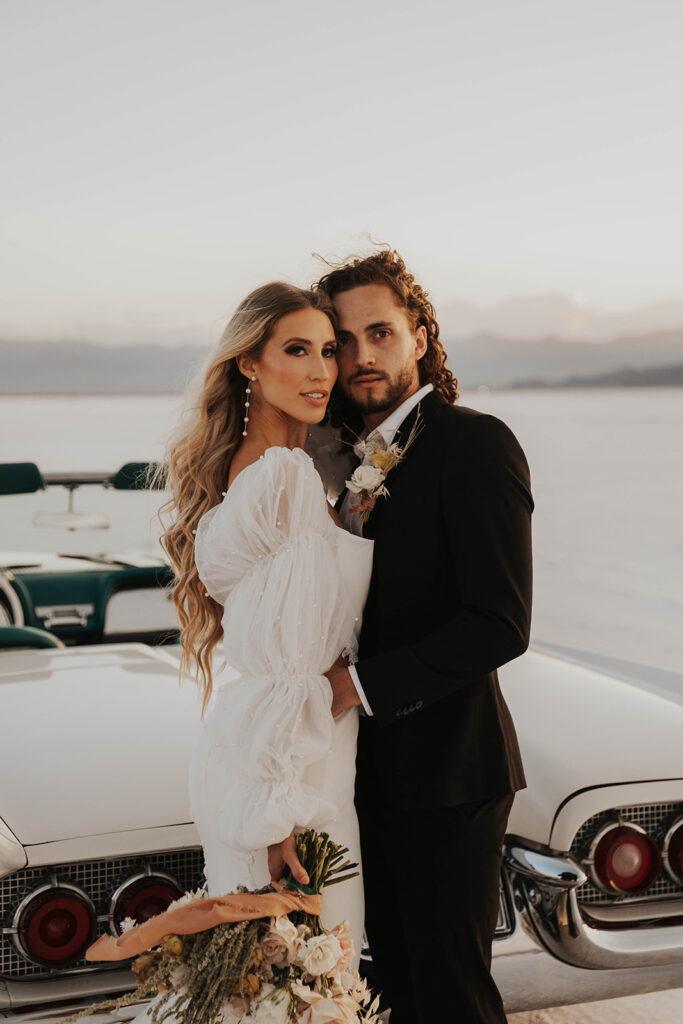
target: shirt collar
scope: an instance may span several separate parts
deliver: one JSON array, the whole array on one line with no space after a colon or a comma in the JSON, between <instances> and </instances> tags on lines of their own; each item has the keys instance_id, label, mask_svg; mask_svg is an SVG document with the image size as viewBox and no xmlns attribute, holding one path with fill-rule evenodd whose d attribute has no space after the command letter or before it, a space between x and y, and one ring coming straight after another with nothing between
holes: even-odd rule
<instances>
[{"instance_id":1,"label":"shirt collar","mask_svg":"<svg viewBox=\"0 0 683 1024\"><path fill-rule=\"evenodd\" d=\"M433 390L433 383L428 383L411 395L374 429L370 433L366 433L364 439L375 438L380 432L387 445L391 444L398 428L415 406L429 393Z\"/></svg>"}]
</instances>

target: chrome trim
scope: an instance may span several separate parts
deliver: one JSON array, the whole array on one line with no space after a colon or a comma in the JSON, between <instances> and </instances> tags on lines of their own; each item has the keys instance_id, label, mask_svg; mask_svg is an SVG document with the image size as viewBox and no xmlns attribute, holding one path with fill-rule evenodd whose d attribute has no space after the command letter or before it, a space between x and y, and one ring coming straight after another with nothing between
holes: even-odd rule
<instances>
[{"instance_id":1,"label":"chrome trim","mask_svg":"<svg viewBox=\"0 0 683 1024\"><path fill-rule=\"evenodd\" d=\"M92 604L63 604L48 606L36 606L34 610L37 617L43 620L44 629L49 629L54 626L77 625L83 627L87 625L88 618L94 615L96 607Z\"/></svg>"},{"instance_id":2,"label":"chrome trim","mask_svg":"<svg viewBox=\"0 0 683 1024\"><path fill-rule=\"evenodd\" d=\"M661 898L641 901L630 901L611 905L597 904L581 905L582 914L585 920L592 922L596 921L617 926L626 926L630 923L657 922L669 918L683 918L683 900Z\"/></svg>"},{"instance_id":3,"label":"chrome trim","mask_svg":"<svg viewBox=\"0 0 683 1024\"><path fill-rule=\"evenodd\" d=\"M22 604L15 590L11 585L11 581L15 579L14 573L10 570L0 571L0 591L2 591L9 606L9 610L11 617L11 622L2 624L13 625L19 627L24 625L25 621Z\"/></svg>"},{"instance_id":4,"label":"chrome trim","mask_svg":"<svg viewBox=\"0 0 683 1024\"><path fill-rule=\"evenodd\" d=\"M644 919L632 928L614 926L614 922L600 921L606 927L600 927L589 917L595 906L581 908L577 894L581 873L580 868L572 885L564 876L568 865L576 866L570 855L549 851L544 854L515 840L504 852L504 860L511 877L516 906L521 915L524 927L533 932L541 945L565 963L584 968L605 969L680 964L683 953L683 925L657 923L646 925ZM683 916L683 899L679 906Z\"/></svg>"},{"instance_id":5,"label":"chrome trim","mask_svg":"<svg viewBox=\"0 0 683 1024\"><path fill-rule=\"evenodd\" d=\"M594 856L597 846L604 836L616 828L628 828L650 840L655 846L659 859L659 869L651 882L643 892L652 886L661 873L661 853L654 840L643 827L630 821L619 818L608 822L596 833L591 842L587 856L580 862L588 868L588 872L593 883L600 890L610 895L638 895L638 891L633 891L621 889L615 885L605 885L597 874L594 862Z\"/></svg>"},{"instance_id":6,"label":"chrome trim","mask_svg":"<svg viewBox=\"0 0 683 1024\"><path fill-rule=\"evenodd\" d=\"M16 838L6 824L0 818L0 879L26 866L28 860L26 852L23 846Z\"/></svg>"},{"instance_id":7,"label":"chrome trim","mask_svg":"<svg viewBox=\"0 0 683 1024\"><path fill-rule=\"evenodd\" d=\"M576 860L569 854L556 855L552 854L546 854L519 844L512 844L505 847L504 856L506 863L511 870L518 874L532 877L547 884L568 888L580 885L586 881L587 877Z\"/></svg>"},{"instance_id":8,"label":"chrome trim","mask_svg":"<svg viewBox=\"0 0 683 1024\"><path fill-rule=\"evenodd\" d=\"M669 860L668 851L671 837L678 828L683 826L683 814L675 819L666 832L662 845L662 861L666 871L670 878L678 885L683 885L683 877L677 876L672 867Z\"/></svg>"},{"instance_id":9,"label":"chrome trim","mask_svg":"<svg viewBox=\"0 0 683 1024\"><path fill-rule=\"evenodd\" d=\"M11 927L8 931L16 948L21 955L30 962L44 968L51 967L33 956L22 944L19 931L19 926L22 915L33 900L43 893L53 889L64 890L70 890L81 898L90 912L91 919L90 942L94 937L96 926L96 909L93 902L84 890L68 882L60 882L52 872L50 882L40 886L26 895L17 906L14 913Z\"/></svg>"},{"instance_id":10,"label":"chrome trim","mask_svg":"<svg viewBox=\"0 0 683 1024\"><path fill-rule=\"evenodd\" d=\"M172 885L178 891L178 898L184 893L177 879L169 874L158 871L152 871L150 864L145 864L145 870L129 877L114 891L110 899L107 916L100 919L107 922L110 933L117 937L121 934L116 927L114 921L117 903L128 888L135 883L144 879L159 879Z\"/></svg>"},{"instance_id":11,"label":"chrome trim","mask_svg":"<svg viewBox=\"0 0 683 1024\"><path fill-rule=\"evenodd\" d=\"M6 1016L11 1021L15 1013L21 1013L22 1007L27 1005L40 1004L72 999L86 1001L74 1002L73 1013L83 1008L87 1005L111 993L116 994L126 989L134 989L136 984L130 969L114 964L112 969L86 974L61 974L56 977L28 981L3 980L0 984L0 1019ZM60 1013L66 1013L67 1009L60 1005Z\"/></svg>"}]
</instances>

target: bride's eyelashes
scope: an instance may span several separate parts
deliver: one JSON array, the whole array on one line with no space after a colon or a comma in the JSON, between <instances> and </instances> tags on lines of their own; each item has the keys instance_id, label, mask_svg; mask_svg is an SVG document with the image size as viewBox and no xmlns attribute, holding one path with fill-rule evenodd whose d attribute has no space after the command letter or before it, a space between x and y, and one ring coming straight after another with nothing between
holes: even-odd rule
<instances>
[{"instance_id":1,"label":"bride's eyelashes","mask_svg":"<svg viewBox=\"0 0 683 1024\"><path fill-rule=\"evenodd\" d=\"M285 353L295 356L307 354L307 348L301 344L296 344L285 349ZM322 351L323 356L329 358L333 358L337 349L337 343L326 346Z\"/></svg>"}]
</instances>

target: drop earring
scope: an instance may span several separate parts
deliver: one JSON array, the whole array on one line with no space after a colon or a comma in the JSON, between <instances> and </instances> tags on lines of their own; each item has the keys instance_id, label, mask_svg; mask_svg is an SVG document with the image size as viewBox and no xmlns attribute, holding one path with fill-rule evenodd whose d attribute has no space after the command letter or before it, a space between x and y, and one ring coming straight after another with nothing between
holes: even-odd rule
<instances>
[{"instance_id":1,"label":"drop earring","mask_svg":"<svg viewBox=\"0 0 683 1024\"><path fill-rule=\"evenodd\" d=\"M243 438L247 436L247 425L249 417L248 412L250 404L249 397L247 397L251 394L251 390L250 384L248 384L245 393L245 405L244 428L242 434ZM252 381L256 381L256 377L254 375L249 379Z\"/></svg>"}]
</instances>

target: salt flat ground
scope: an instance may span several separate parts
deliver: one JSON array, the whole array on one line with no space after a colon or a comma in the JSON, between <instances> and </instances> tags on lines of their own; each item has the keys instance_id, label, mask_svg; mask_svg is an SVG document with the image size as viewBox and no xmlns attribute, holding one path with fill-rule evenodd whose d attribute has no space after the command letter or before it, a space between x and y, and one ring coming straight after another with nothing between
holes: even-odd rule
<instances>
[{"instance_id":1,"label":"salt flat ground","mask_svg":"<svg viewBox=\"0 0 683 1024\"><path fill-rule=\"evenodd\" d=\"M570 1006L512 1014L508 1018L510 1024L679 1024L683 1019L683 988L663 992L640 995Z\"/></svg>"},{"instance_id":2,"label":"salt flat ground","mask_svg":"<svg viewBox=\"0 0 683 1024\"><path fill-rule=\"evenodd\" d=\"M683 430L683 388L618 388L613 389L464 392L460 403L501 418L514 432L527 455L536 507L533 518L534 550L534 599L531 641L556 643L679 673L683 667ZM35 461L43 471L84 470L114 471L124 462L159 458L166 434L178 419L180 396L4 396L0 405L0 447L3 461ZM0 503L0 547L10 550L46 550L66 552L120 551L135 548L158 553L157 493L117 492L82 487L75 496L76 509L108 514L112 525L108 531L67 531L31 525L34 512L66 509L66 491L56 486L38 494L5 496Z\"/></svg>"},{"instance_id":3,"label":"salt flat ground","mask_svg":"<svg viewBox=\"0 0 683 1024\"><path fill-rule=\"evenodd\" d=\"M508 1017L509 1024L679 1024L683 1019L683 989L668 991L571 1006L513 1014ZM141 1007L126 1007L115 1016L108 1014L98 1014L84 1019L84 1024L114 1024L132 1019ZM65 1015L56 1013L31 1017L21 1016L14 1018L16 1024L33 1021L43 1024L59 1024ZM449 1024L444 1016L440 1014L440 1019ZM458 1023L455 1015L452 1024Z\"/></svg>"}]
</instances>

